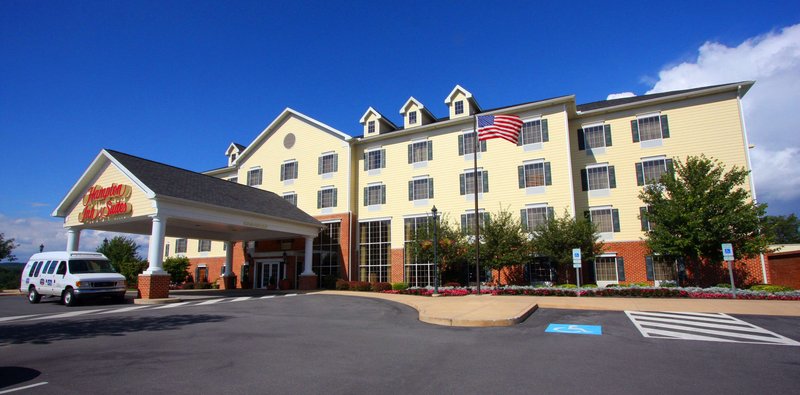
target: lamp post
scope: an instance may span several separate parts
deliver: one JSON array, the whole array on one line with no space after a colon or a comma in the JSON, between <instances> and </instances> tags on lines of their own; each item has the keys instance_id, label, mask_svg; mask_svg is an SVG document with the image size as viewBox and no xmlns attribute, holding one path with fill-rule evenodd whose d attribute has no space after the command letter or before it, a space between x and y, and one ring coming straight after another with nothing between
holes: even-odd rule
<instances>
[{"instance_id":1,"label":"lamp post","mask_svg":"<svg viewBox=\"0 0 800 395\"><path fill-rule=\"evenodd\" d=\"M438 217L437 215L438 211L434 205L431 210L433 215L434 225L434 243L433 241L434 257L435 275L434 282L434 294L438 294L439 276L438 253Z\"/></svg>"}]
</instances>

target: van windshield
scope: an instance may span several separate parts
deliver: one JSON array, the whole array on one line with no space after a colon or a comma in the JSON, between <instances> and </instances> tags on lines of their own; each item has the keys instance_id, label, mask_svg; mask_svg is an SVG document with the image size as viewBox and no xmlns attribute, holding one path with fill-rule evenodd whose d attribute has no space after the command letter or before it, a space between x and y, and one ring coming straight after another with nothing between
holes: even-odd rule
<instances>
[{"instance_id":1,"label":"van windshield","mask_svg":"<svg viewBox=\"0 0 800 395\"><path fill-rule=\"evenodd\" d=\"M110 262L106 260L70 260L68 264L69 266L69 272L74 274L87 273L116 273Z\"/></svg>"}]
</instances>

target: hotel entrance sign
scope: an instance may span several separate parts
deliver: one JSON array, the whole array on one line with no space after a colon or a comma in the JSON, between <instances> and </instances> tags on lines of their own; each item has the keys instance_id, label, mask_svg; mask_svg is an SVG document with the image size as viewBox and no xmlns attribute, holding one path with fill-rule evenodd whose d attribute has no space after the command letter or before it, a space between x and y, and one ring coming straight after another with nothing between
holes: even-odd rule
<instances>
[{"instance_id":1,"label":"hotel entrance sign","mask_svg":"<svg viewBox=\"0 0 800 395\"><path fill-rule=\"evenodd\" d=\"M78 220L83 223L98 222L114 217L132 213L132 203L127 203L132 193L132 186L123 184L113 184L109 187L103 187L100 185L95 185L89 188L82 201L84 208L79 214Z\"/></svg>"}]
</instances>

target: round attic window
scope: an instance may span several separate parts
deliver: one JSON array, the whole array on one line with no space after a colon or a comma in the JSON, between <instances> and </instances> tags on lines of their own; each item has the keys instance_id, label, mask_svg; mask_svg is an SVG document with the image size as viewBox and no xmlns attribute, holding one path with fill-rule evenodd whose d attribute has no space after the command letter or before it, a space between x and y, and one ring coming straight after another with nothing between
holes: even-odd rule
<instances>
[{"instance_id":1,"label":"round attic window","mask_svg":"<svg viewBox=\"0 0 800 395\"><path fill-rule=\"evenodd\" d=\"M293 147L295 143L296 139L294 134L292 133L288 133L285 137L283 141L284 146L287 150Z\"/></svg>"}]
</instances>

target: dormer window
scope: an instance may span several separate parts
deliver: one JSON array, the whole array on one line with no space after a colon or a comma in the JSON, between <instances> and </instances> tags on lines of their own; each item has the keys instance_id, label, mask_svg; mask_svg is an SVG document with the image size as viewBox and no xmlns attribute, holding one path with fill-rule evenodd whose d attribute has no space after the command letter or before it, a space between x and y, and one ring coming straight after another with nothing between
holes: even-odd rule
<instances>
[{"instance_id":1,"label":"dormer window","mask_svg":"<svg viewBox=\"0 0 800 395\"><path fill-rule=\"evenodd\" d=\"M455 102L454 107L455 105L454 111L455 109L455 114L463 114L464 110L463 100L458 100L460 101Z\"/></svg>"},{"instance_id":2,"label":"dormer window","mask_svg":"<svg viewBox=\"0 0 800 395\"><path fill-rule=\"evenodd\" d=\"M368 124L368 133L371 134L375 132L375 121L369 121Z\"/></svg>"},{"instance_id":3,"label":"dormer window","mask_svg":"<svg viewBox=\"0 0 800 395\"><path fill-rule=\"evenodd\" d=\"M408 115L408 123L411 124L416 124L417 122L417 112L415 111L410 111Z\"/></svg>"}]
</instances>

